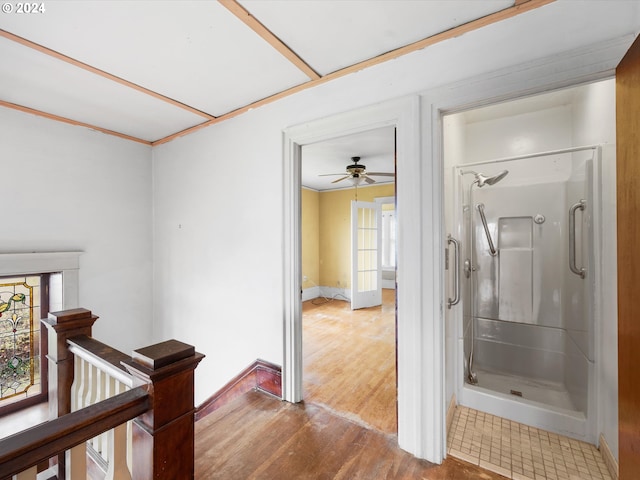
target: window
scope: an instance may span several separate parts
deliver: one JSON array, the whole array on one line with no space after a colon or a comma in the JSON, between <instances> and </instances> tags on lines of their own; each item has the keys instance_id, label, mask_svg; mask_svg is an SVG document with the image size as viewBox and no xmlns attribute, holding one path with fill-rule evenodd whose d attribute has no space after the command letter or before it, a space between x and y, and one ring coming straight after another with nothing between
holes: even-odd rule
<instances>
[{"instance_id":1,"label":"window","mask_svg":"<svg viewBox=\"0 0 640 480\"><path fill-rule=\"evenodd\" d=\"M46 400L48 388L47 383L47 330L41 328L40 319L47 316L49 312L77 307L79 252L57 252L53 253L34 253L0 254L0 416Z\"/></svg>"},{"instance_id":2,"label":"window","mask_svg":"<svg viewBox=\"0 0 640 480\"><path fill-rule=\"evenodd\" d=\"M43 352L40 330L40 318L48 313L48 274L10 277L0 277L0 407L46 392L46 379L42 376Z\"/></svg>"},{"instance_id":3,"label":"window","mask_svg":"<svg viewBox=\"0 0 640 480\"><path fill-rule=\"evenodd\" d=\"M395 210L388 210L383 208L382 215L382 269L394 270L396 266L396 239Z\"/></svg>"}]
</instances>

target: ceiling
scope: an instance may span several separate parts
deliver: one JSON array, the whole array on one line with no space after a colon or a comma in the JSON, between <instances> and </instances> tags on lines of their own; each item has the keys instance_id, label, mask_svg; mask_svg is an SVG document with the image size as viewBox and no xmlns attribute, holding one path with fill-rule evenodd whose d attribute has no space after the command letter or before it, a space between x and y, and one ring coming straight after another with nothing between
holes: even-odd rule
<instances>
[{"instance_id":1,"label":"ceiling","mask_svg":"<svg viewBox=\"0 0 640 480\"><path fill-rule=\"evenodd\" d=\"M391 127L385 127L332 139L318 143L302 146L302 183L304 187L320 191L344 188L354 188L348 180L343 180L334 184L333 181L342 178L346 172L345 167L353 163L351 157L360 156L359 164L366 166L366 172L380 172L395 173L395 129ZM394 183L394 177L374 176L375 184ZM340 174L342 175L322 176L327 174Z\"/></svg>"},{"instance_id":2,"label":"ceiling","mask_svg":"<svg viewBox=\"0 0 640 480\"><path fill-rule=\"evenodd\" d=\"M347 181L341 181L335 184L330 182L343 176L320 176L329 173L344 173L346 165L351 164L351 156L361 156L360 164L366 165L367 172L395 172L395 128L385 127L356 134L336 138L302 147L302 186L320 191L354 187ZM472 109L452 114L465 124L487 121L547 109L574 105L590 89L588 85L561 89ZM394 182L394 178L386 177L372 177L379 184Z\"/></svg>"},{"instance_id":3,"label":"ceiling","mask_svg":"<svg viewBox=\"0 0 640 480\"><path fill-rule=\"evenodd\" d=\"M0 105L87 127L153 146L299 91L416 50L548 3L552 0L320 0L76 1L49 0L38 3L45 11L19 14L15 11L0 14ZM376 157L367 158L367 147L357 147L369 170L375 169ZM18 2L4 2L3 8L18 9ZM339 158L345 166L350 158Z\"/></svg>"}]
</instances>

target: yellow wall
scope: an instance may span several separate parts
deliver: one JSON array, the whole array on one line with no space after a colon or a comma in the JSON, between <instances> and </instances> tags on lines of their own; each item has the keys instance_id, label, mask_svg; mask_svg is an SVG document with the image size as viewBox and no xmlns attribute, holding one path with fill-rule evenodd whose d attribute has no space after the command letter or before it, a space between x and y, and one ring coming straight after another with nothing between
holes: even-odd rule
<instances>
[{"instance_id":1,"label":"yellow wall","mask_svg":"<svg viewBox=\"0 0 640 480\"><path fill-rule=\"evenodd\" d=\"M302 288L309 288L315 285L320 285L319 262L319 202L319 192L303 188L301 192L301 217L302 249L302 271L303 279ZM308 281L303 281L306 275Z\"/></svg>"},{"instance_id":2,"label":"yellow wall","mask_svg":"<svg viewBox=\"0 0 640 480\"><path fill-rule=\"evenodd\" d=\"M350 278L351 274L350 235L350 229L351 201L355 199L354 189L319 192L319 281L318 285L331 287L350 288L351 283ZM395 195L395 184L385 184L358 188L357 192L359 201L373 201L378 197L387 197ZM303 269L303 275L307 275ZM303 243L303 253L305 248Z\"/></svg>"}]
</instances>

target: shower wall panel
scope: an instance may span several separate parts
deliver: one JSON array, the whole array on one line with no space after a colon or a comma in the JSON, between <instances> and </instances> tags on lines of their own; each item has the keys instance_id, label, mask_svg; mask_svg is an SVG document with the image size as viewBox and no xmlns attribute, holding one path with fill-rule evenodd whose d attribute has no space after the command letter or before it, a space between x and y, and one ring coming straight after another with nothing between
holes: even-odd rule
<instances>
[{"instance_id":1,"label":"shower wall panel","mask_svg":"<svg viewBox=\"0 0 640 480\"><path fill-rule=\"evenodd\" d=\"M564 385L576 410L586 413L588 405L588 384L590 369L593 368L593 364L587 358L568 334L565 337Z\"/></svg>"},{"instance_id":2,"label":"shower wall panel","mask_svg":"<svg viewBox=\"0 0 640 480\"><path fill-rule=\"evenodd\" d=\"M475 324L476 331L475 358L474 364L476 368L551 382L560 384L564 383L566 333L562 330L536 325L508 322L478 318Z\"/></svg>"},{"instance_id":3,"label":"shower wall panel","mask_svg":"<svg viewBox=\"0 0 640 480\"><path fill-rule=\"evenodd\" d=\"M562 294L564 273L567 263L566 241L566 214L564 210L566 191L564 182L556 182L510 186L494 186L488 189L478 189L473 192L474 225L476 301L475 316L482 318L563 328ZM498 241L498 256L490 256L488 243L476 206L482 202L484 209L491 236ZM509 300L500 298L500 289L519 296L519 301L531 302L531 307L525 315L522 304L507 309ZM500 234L499 227L501 218L503 225L511 225L512 235ZM532 222L536 215L543 215L546 220L540 224ZM523 241L530 234L530 241Z\"/></svg>"}]
</instances>

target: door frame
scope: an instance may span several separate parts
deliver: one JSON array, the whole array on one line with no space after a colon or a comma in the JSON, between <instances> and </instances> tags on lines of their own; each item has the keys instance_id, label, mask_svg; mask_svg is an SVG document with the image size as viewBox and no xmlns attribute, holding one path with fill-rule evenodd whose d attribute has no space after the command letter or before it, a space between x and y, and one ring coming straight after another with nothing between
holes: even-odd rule
<instances>
[{"instance_id":1,"label":"door frame","mask_svg":"<svg viewBox=\"0 0 640 480\"><path fill-rule=\"evenodd\" d=\"M397 190L398 229L397 248L398 254L397 333L398 409L398 442L402 448L421 458L427 458L423 446L429 442L430 434L429 426L440 417L441 410L426 409L422 387L425 370L421 356L423 351L423 299L422 272L425 267L421 262L421 218L430 216L421 210L420 193L420 132L419 97L413 96L389 101L289 128L283 132L284 177L283 190L284 229L283 233L284 265L284 313L284 350L282 374L283 400L297 403L303 398L302 375L302 304L300 295L302 283L301 260L301 147L306 145L387 126L395 126L397 134L397 151L396 182L402 186ZM433 339L434 348L441 344Z\"/></svg>"},{"instance_id":2,"label":"door frame","mask_svg":"<svg viewBox=\"0 0 640 480\"><path fill-rule=\"evenodd\" d=\"M616 66L633 40L633 34L617 38L569 51L562 54L510 67L473 78L439 89L435 89L422 96L421 110L425 116L431 114L429 119L422 117L423 125L431 125L431 134L423 137L423 148L428 150L434 162L438 164L439 174L431 188L441 193L437 200L443 221L434 228L434 234L440 238L441 261L443 265L447 231L444 222L444 200L443 196L444 172L443 115L503 102L550 91L594 82L614 77ZM458 371L462 368L461 359L452 356L456 349L452 342L458 340L448 337L443 367L447 383L444 387L445 401L449 402L451 394L456 394L455 375L451 375L451 369ZM596 406L598 410L594 424L601 431L600 406ZM441 292L445 292L446 280L444 268L441 273ZM449 316L443 307L442 320L443 324ZM596 356L600 357L600 352L596 349ZM443 293L442 303L446 302ZM596 390L598 373L596 371Z\"/></svg>"}]
</instances>

